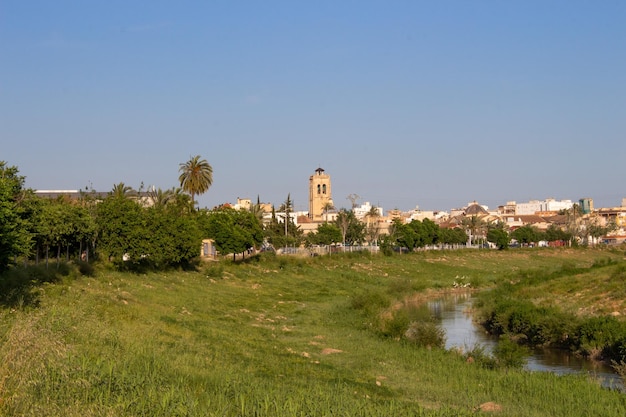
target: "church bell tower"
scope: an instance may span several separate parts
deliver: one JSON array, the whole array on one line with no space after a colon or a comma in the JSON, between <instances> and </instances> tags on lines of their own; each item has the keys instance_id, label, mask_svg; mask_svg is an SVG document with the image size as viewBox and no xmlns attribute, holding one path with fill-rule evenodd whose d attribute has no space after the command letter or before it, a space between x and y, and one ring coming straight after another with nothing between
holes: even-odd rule
<instances>
[{"instance_id":1,"label":"church bell tower","mask_svg":"<svg viewBox=\"0 0 626 417\"><path fill-rule=\"evenodd\" d=\"M330 177L322 168L318 168L313 175L310 176L309 183L309 217L314 221L324 221L325 210L329 204L333 206L331 191L331 182Z\"/></svg>"}]
</instances>

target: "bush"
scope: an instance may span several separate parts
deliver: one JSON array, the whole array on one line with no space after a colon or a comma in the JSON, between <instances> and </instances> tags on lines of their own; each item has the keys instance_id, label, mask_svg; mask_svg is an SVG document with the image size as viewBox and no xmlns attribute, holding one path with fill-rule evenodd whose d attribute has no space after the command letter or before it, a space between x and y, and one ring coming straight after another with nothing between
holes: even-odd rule
<instances>
[{"instance_id":1,"label":"bush","mask_svg":"<svg viewBox=\"0 0 626 417\"><path fill-rule=\"evenodd\" d=\"M418 346L432 348L444 348L446 339L445 332L439 325L432 322L413 321L404 334L405 339Z\"/></svg>"},{"instance_id":2,"label":"bush","mask_svg":"<svg viewBox=\"0 0 626 417\"><path fill-rule=\"evenodd\" d=\"M405 309L401 309L381 314L379 319L378 326L377 325L379 331L383 336L398 339L403 337L410 323L410 319L408 313Z\"/></svg>"},{"instance_id":3,"label":"bush","mask_svg":"<svg viewBox=\"0 0 626 417\"><path fill-rule=\"evenodd\" d=\"M496 360L490 355L486 351L485 347L482 345L476 344L472 349L461 355L467 363L474 363L483 368L488 369L495 369L497 366Z\"/></svg>"},{"instance_id":4,"label":"bush","mask_svg":"<svg viewBox=\"0 0 626 417\"><path fill-rule=\"evenodd\" d=\"M504 335L500 339L497 345L494 349L494 356L499 367L508 368L521 368L525 363L528 352L527 348L521 346Z\"/></svg>"},{"instance_id":5,"label":"bush","mask_svg":"<svg viewBox=\"0 0 626 417\"><path fill-rule=\"evenodd\" d=\"M95 275L95 270L94 266L90 263L85 261L76 261L76 264L81 275L83 276L87 276L91 277Z\"/></svg>"},{"instance_id":6,"label":"bush","mask_svg":"<svg viewBox=\"0 0 626 417\"><path fill-rule=\"evenodd\" d=\"M604 316L602 317L593 317L586 320L578 327L576 334L576 338L578 342L578 350L585 355L593 357L598 357L602 359L614 359L626 356L626 323L621 322L611 316Z\"/></svg>"}]
</instances>

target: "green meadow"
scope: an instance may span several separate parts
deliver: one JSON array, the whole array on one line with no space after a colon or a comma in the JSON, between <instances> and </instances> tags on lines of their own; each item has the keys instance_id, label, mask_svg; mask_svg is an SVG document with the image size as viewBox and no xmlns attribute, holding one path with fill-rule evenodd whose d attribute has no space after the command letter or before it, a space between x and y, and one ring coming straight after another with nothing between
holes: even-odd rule
<instances>
[{"instance_id":1,"label":"green meadow","mask_svg":"<svg viewBox=\"0 0 626 417\"><path fill-rule=\"evenodd\" d=\"M624 267L624 250L546 249L436 251L392 256L353 254L300 258L264 254L237 263L227 260L198 265L195 271L150 272L143 274L116 271L105 265L96 265L92 276L82 276L77 267L65 265L55 281L33 286L18 301L0 306L0 414L8 416L470 416L481 415L514 416L626 416L626 394L604 388L591 376L536 373L510 368L488 369L457 352L416 344L402 337L402 325L420 318L396 314L408 303L459 290L455 284L469 282L472 291L491 290L531 275L533 271L572 271L553 280L540 280L523 288L529 299L574 314L586 316L619 312L626 314L626 285L615 270Z\"/></svg>"}]
</instances>

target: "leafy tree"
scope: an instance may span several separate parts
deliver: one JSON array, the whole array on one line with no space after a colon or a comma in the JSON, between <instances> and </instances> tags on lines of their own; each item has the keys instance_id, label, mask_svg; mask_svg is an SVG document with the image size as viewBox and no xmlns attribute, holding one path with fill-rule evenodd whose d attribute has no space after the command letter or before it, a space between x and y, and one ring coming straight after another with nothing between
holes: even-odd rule
<instances>
[{"instance_id":1,"label":"leafy tree","mask_svg":"<svg viewBox=\"0 0 626 417\"><path fill-rule=\"evenodd\" d=\"M457 227L457 228L448 229L446 228L440 228L438 232L438 242L451 245L459 245L464 244L468 241L468 237L466 232L462 229Z\"/></svg>"},{"instance_id":2,"label":"leafy tree","mask_svg":"<svg viewBox=\"0 0 626 417\"><path fill-rule=\"evenodd\" d=\"M250 248L261 245L263 239L263 235L261 225L257 218L251 213L245 210L235 210L231 208L221 207L207 213L204 231L206 235L214 240L217 250L223 254L228 254L233 253L233 260L236 254L240 253L244 253Z\"/></svg>"},{"instance_id":3,"label":"leafy tree","mask_svg":"<svg viewBox=\"0 0 626 417\"><path fill-rule=\"evenodd\" d=\"M280 222L276 214L276 210L272 207L272 214L270 222L265 228L265 236L269 242L276 248L292 246L299 246L303 240L303 231L294 223L292 218L288 215L291 211L292 204L289 194L287 200L280 206L279 210L286 213L284 220Z\"/></svg>"},{"instance_id":4,"label":"leafy tree","mask_svg":"<svg viewBox=\"0 0 626 417\"><path fill-rule=\"evenodd\" d=\"M394 219L394 236L396 241L399 246L408 249L408 251L413 251L417 247L420 237L416 229L416 225L414 224L412 225L403 223L400 219Z\"/></svg>"},{"instance_id":5,"label":"leafy tree","mask_svg":"<svg viewBox=\"0 0 626 417\"><path fill-rule=\"evenodd\" d=\"M428 219L424 219L423 221L416 220L412 220L407 226L412 229L414 233L412 237L414 240L414 247L423 247L428 245L432 245L438 242L438 238L439 226L432 221Z\"/></svg>"},{"instance_id":6,"label":"leafy tree","mask_svg":"<svg viewBox=\"0 0 626 417\"><path fill-rule=\"evenodd\" d=\"M335 224L327 223L323 223L318 225L317 230L307 236L307 240L310 244L315 245L328 245L342 241L342 235L341 231Z\"/></svg>"},{"instance_id":7,"label":"leafy tree","mask_svg":"<svg viewBox=\"0 0 626 417\"><path fill-rule=\"evenodd\" d=\"M145 229L150 232L146 234L146 241L142 246L145 250L145 258L147 262L156 267L176 266L189 264L192 259L198 256L198 251L201 246L202 236L198 223L193 215L181 215L175 205L170 205L164 208L155 207L144 209L145 223Z\"/></svg>"},{"instance_id":8,"label":"leafy tree","mask_svg":"<svg viewBox=\"0 0 626 417\"><path fill-rule=\"evenodd\" d=\"M335 222L335 224L341 232L342 236L342 242L347 245L360 244L365 240L365 225L357 219L353 211L342 209L337 215Z\"/></svg>"},{"instance_id":9,"label":"leafy tree","mask_svg":"<svg viewBox=\"0 0 626 417\"><path fill-rule=\"evenodd\" d=\"M551 224L548 228L545 233L545 239L550 242L561 241L571 241L572 235L566 231L555 225Z\"/></svg>"},{"instance_id":10,"label":"leafy tree","mask_svg":"<svg viewBox=\"0 0 626 417\"><path fill-rule=\"evenodd\" d=\"M18 175L18 167L11 166L7 166L6 162L0 160L0 272L6 270L16 257L28 254L31 245L30 236L27 229L28 225L24 210L22 206L22 202L27 192L23 188L25 177Z\"/></svg>"},{"instance_id":11,"label":"leafy tree","mask_svg":"<svg viewBox=\"0 0 626 417\"><path fill-rule=\"evenodd\" d=\"M48 200L39 198L38 208L34 214L31 221L33 226L32 230L35 238L37 259L42 248L45 252L47 266L50 248L56 248L57 266L61 258L61 251L64 247L66 260L69 260L70 254L75 255L80 252L92 242L95 234L95 225L87 207L68 200Z\"/></svg>"},{"instance_id":12,"label":"leafy tree","mask_svg":"<svg viewBox=\"0 0 626 417\"><path fill-rule=\"evenodd\" d=\"M500 222L490 225L487 235L487 240L495 244L499 250L508 249L510 238L508 233L505 229L505 223Z\"/></svg>"},{"instance_id":13,"label":"leafy tree","mask_svg":"<svg viewBox=\"0 0 626 417\"><path fill-rule=\"evenodd\" d=\"M195 204L194 196L198 194L202 194L208 191L213 181L213 171L212 167L205 159L201 159L200 155L196 155L185 163L180 164L179 169L179 179L182 190L190 194L192 206Z\"/></svg>"},{"instance_id":14,"label":"leafy tree","mask_svg":"<svg viewBox=\"0 0 626 417\"><path fill-rule=\"evenodd\" d=\"M541 239L541 234L539 230L535 227L531 225L524 225L511 232L511 237L516 240L522 245L526 245L537 242Z\"/></svg>"},{"instance_id":15,"label":"leafy tree","mask_svg":"<svg viewBox=\"0 0 626 417\"><path fill-rule=\"evenodd\" d=\"M132 262L138 262L147 252L147 242L150 232L146 229L145 218L142 207L136 201L127 199L110 196L97 205L96 224L98 236L98 250L111 260L114 259L119 262L126 257Z\"/></svg>"}]
</instances>

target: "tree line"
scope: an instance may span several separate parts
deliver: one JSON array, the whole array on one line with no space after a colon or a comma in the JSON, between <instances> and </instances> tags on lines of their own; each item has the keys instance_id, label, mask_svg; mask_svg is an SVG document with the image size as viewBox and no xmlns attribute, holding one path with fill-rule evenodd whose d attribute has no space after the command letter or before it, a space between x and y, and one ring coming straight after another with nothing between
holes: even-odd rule
<instances>
[{"instance_id":1,"label":"tree line","mask_svg":"<svg viewBox=\"0 0 626 417\"><path fill-rule=\"evenodd\" d=\"M276 209L272 208L271 216L266 222L259 199L246 210L236 210L228 206L221 206L211 209L196 209L194 197L208 191L213 181L213 170L209 163L198 155L179 166L179 188L142 190L137 191L123 183L117 183L105 197L86 190L76 200L65 197L50 199L37 196L24 186L25 179L16 167L0 161L0 273L12 265L32 262L36 263L74 259L81 262L102 259L124 268L146 267L163 268L189 265L199 255L203 239L213 239L220 254L237 254L258 249L340 244L345 245L378 245L386 255L396 251L409 251L433 245L456 246L474 243L479 230L486 228L485 239L503 249L507 248L512 237L522 244L546 240L572 240L572 233L552 225L546 232L540 232L532 226L523 226L509 234L503 223L483 224L479 218L469 217L458 227L445 229L428 219L405 222L396 218L382 234L379 212L374 208L361 219L357 218L353 210L341 209L328 221L328 213L334 207L325 207L325 221L306 237L293 218L293 203L290 196ZM606 230L597 227L598 234Z\"/></svg>"}]
</instances>

